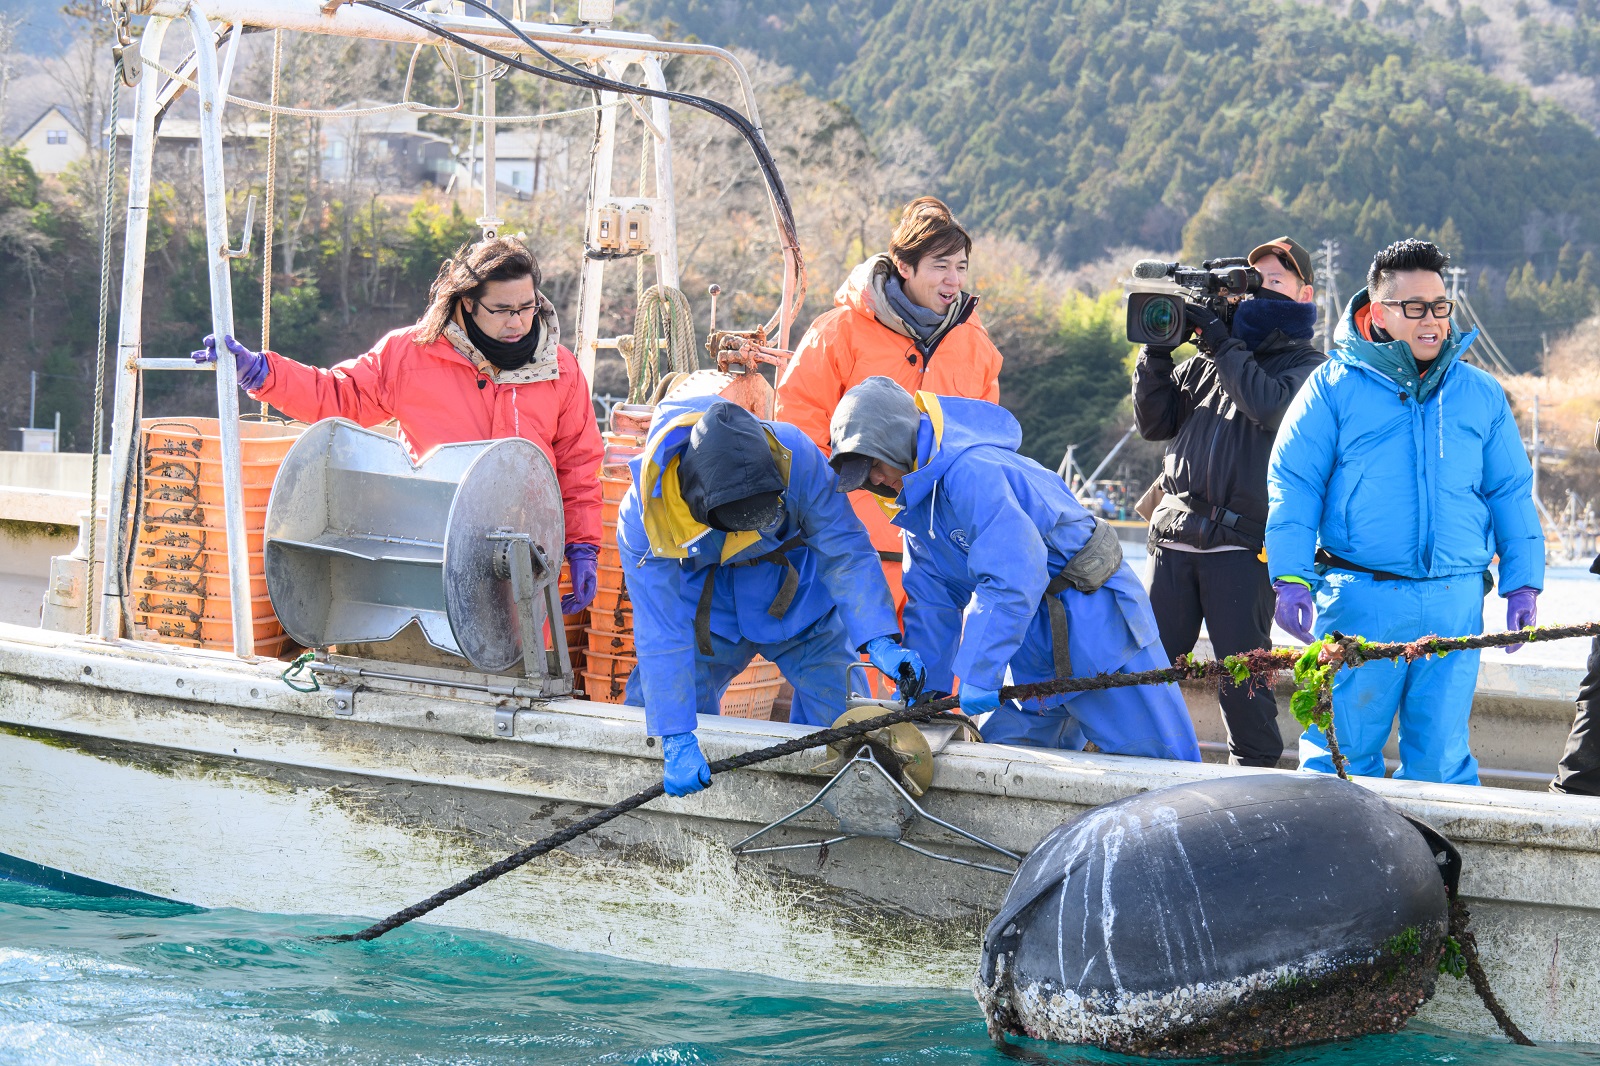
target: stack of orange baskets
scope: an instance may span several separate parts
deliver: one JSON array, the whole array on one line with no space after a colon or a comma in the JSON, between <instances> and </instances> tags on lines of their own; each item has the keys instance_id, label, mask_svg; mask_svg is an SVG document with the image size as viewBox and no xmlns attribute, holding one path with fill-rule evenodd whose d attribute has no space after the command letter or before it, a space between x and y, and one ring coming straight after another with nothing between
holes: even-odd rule
<instances>
[{"instance_id":1,"label":"stack of orange baskets","mask_svg":"<svg viewBox=\"0 0 1600 1066\"><path fill-rule=\"evenodd\" d=\"M600 474L602 489L602 542L598 560L598 592L589 610L586 659L584 670L585 689L592 701L622 703L627 681L637 661L633 634L634 616L617 541L619 506L632 483L628 463L643 450L653 408L622 404L611 413L611 430L603 434L606 446ZM758 656L730 682L719 707L723 715L765 720L770 719L774 701L783 684L778 666Z\"/></svg>"},{"instance_id":2,"label":"stack of orange baskets","mask_svg":"<svg viewBox=\"0 0 1600 1066\"><path fill-rule=\"evenodd\" d=\"M633 610L629 599L617 541L618 509L632 482L628 463L642 451L651 409L625 405L612 414L613 429L604 433L605 451L600 472L602 495L602 538L598 561L598 591L588 614L585 690L593 701L621 704L628 677L637 661L633 641Z\"/></svg>"},{"instance_id":3,"label":"stack of orange baskets","mask_svg":"<svg viewBox=\"0 0 1600 1066\"><path fill-rule=\"evenodd\" d=\"M589 607L571 615L562 614L569 660L575 681L580 679L585 667L585 634L589 617ZM563 561L559 577L559 594L563 597L572 594L573 588L569 564Z\"/></svg>"},{"instance_id":4,"label":"stack of orange baskets","mask_svg":"<svg viewBox=\"0 0 1600 1066\"><path fill-rule=\"evenodd\" d=\"M142 505L138 518L130 605L136 638L199 647L233 649L234 623L229 587L228 552L219 424L215 418L147 419L141 423ZM245 528L249 557L251 620L256 655L281 656L291 645L271 606L264 574L263 533L268 500L279 465L303 427L280 422L240 421L239 426Z\"/></svg>"}]
</instances>

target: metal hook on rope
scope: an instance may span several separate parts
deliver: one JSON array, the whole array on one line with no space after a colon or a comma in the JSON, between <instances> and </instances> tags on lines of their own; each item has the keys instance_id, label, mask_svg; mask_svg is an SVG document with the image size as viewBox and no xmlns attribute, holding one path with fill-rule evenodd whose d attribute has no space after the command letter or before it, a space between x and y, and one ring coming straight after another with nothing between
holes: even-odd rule
<instances>
[{"instance_id":1,"label":"metal hook on rope","mask_svg":"<svg viewBox=\"0 0 1600 1066\"><path fill-rule=\"evenodd\" d=\"M114 5L113 21L117 43L113 46L112 50L122 84L130 88L135 87L142 78L143 68L138 41L131 34L128 14L124 4L118 3ZM115 123L117 115L111 114L111 121Z\"/></svg>"}]
</instances>

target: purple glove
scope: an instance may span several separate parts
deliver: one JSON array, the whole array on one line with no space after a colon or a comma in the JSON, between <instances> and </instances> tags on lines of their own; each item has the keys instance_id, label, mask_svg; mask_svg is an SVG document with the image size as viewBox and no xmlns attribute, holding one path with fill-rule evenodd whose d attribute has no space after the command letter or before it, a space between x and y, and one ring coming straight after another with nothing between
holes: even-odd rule
<instances>
[{"instance_id":1,"label":"purple glove","mask_svg":"<svg viewBox=\"0 0 1600 1066\"><path fill-rule=\"evenodd\" d=\"M1311 590L1300 582L1279 579L1273 583L1276 596L1275 620L1279 626L1301 642L1309 644L1314 639L1311 630L1315 616L1315 610Z\"/></svg>"},{"instance_id":2,"label":"purple glove","mask_svg":"<svg viewBox=\"0 0 1600 1066\"><path fill-rule=\"evenodd\" d=\"M1513 631L1537 625L1537 598L1539 590L1529 587L1523 587L1507 593L1507 631ZM1509 654L1515 652L1525 645L1519 644L1507 646L1505 650Z\"/></svg>"},{"instance_id":3,"label":"purple glove","mask_svg":"<svg viewBox=\"0 0 1600 1066\"><path fill-rule=\"evenodd\" d=\"M565 545L565 556L569 565L573 593L562 597L562 612L566 615L576 614L589 606L597 593L597 558L599 546L595 544L576 543Z\"/></svg>"},{"instance_id":4,"label":"purple glove","mask_svg":"<svg viewBox=\"0 0 1600 1066\"><path fill-rule=\"evenodd\" d=\"M230 335L224 335L224 342L235 358L238 385L247 391L253 391L261 387L269 374L270 364L265 355L251 351ZM198 363L216 363L217 357L215 335L207 335L203 340L204 347L191 353L192 360Z\"/></svg>"}]
</instances>

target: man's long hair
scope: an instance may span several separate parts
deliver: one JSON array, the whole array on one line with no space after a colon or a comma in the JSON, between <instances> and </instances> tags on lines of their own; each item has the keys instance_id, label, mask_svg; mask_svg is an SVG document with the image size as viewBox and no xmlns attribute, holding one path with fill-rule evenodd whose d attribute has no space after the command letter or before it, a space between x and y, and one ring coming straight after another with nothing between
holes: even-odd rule
<instances>
[{"instance_id":1,"label":"man's long hair","mask_svg":"<svg viewBox=\"0 0 1600 1066\"><path fill-rule=\"evenodd\" d=\"M498 237L488 240L462 245L453 256L442 263L429 291L429 306L412 334L419 343L431 343L440 337L462 298L476 300L480 298L486 283L531 277L537 293L542 277L536 258L519 240L509 237Z\"/></svg>"}]
</instances>

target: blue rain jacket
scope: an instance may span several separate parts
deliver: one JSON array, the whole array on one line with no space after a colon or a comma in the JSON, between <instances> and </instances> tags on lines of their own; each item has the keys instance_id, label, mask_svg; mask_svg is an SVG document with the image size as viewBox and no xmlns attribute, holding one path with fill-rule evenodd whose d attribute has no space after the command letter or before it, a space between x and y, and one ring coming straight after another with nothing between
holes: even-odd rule
<instances>
[{"instance_id":1,"label":"blue rain jacket","mask_svg":"<svg viewBox=\"0 0 1600 1066\"><path fill-rule=\"evenodd\" d=\"M1021 442L1021 426L1007 410L984 401L916 394L924 413L919 427L917 469L905 476L894 523L905 531L908 559L904 582L908 600L904 615L907 645L924 656L929 690L952 691L953 677L992 690L1001 689L1008 664L1028 636L1036 614L1046 614L1045 591L1052 578L1087 541L1095 521L1056 475L1016 452ZM1142 584L1125 562L1098 592L1090 594L1070 588L1060 594L1069 619L1069 646L1075 677L1119 670L1148 646L1160 651L1158 631ZM1044 658L1049 659L1049 627L1034 630ZM1114 690L1129 701L1145 700L1139 689ZM974 602L963 629L963 610Z\"/></svg>"},{"instance_id":2,"label":"blue rain jacket","mask_svg":"<svg viewBox=\"0 0 1600 1066\"><path fill-rule=\"evenodd\" d=\"M1272 577L1297 576L1317 588L1313 559L1318 544L1351 563L1416 579L1436 579L1483 573L1498 553L1501 594L1523 587L1543 588L1544 539L1531 495L1531 469L1505 391L1492 376L1460 359L1478 334L1452 330L1430 373L1419 379L1408 344L1371 341L1364 333L1368 299L1365 289L1353 298L1335 334L1336 348L1295 398L1278 431L1269 466L1269 513L1265 548Z\"/></svg>"},{"instance_id":3,"label":"blue rain jacket","mask_svg":"<svg viewBox=\"0 0 1600 1066\"><path fill-rule=\"evenodd\" d=\"M770 532L726 534L692 521L677 489L676 464L698 419L717 397L698 397L659 406L644 451L630 463L634 483L619 506L618 541L627 589L634 608L634 636L649 735L668 735L696 729L696 712L717 714L716 704L697 708L694 618L704 583L716 567L709 628L728 641L772 645L790 641L837 608L852 647L859 647L877 636L898 634L899 626L877 553L821 451L800 429L782 422L764 422L780 470L787 478L782 519ZM786 553L799 575L798 591L782 620L767 613L785 577L785 567L768 563L738 568L717 566L767 554L795 536L804 536L805 544Z\"/></svg>"}]
</instances>

